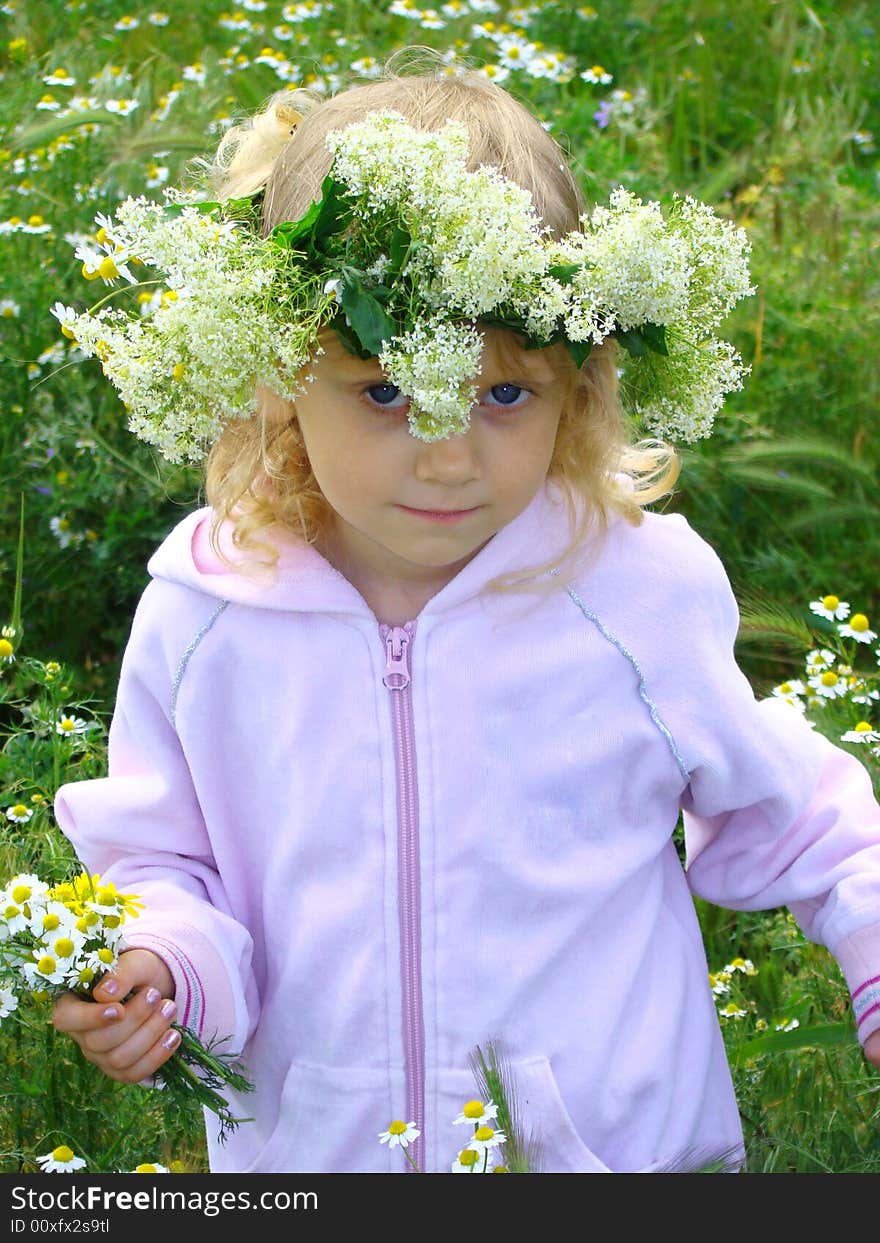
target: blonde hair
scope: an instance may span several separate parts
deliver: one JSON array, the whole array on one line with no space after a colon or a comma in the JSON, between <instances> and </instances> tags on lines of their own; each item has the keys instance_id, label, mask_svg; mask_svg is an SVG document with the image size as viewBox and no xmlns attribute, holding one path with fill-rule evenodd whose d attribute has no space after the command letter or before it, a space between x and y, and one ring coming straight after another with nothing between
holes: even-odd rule
<instances>
[{"instance_id":1,"label":"blonde hair","mask_svg":"<svg viewBox=\"0 0 880 1243\"><path fill-rule=\"evenodd\" d=\"M394 109L418 130L438 130L449 117L464 122L469 134L469 168L487 164L530 191L542 222L558 237L577 228L585 203L561 148L531 112L510 94L473 70L450 71L437 53L427 49L406 49L387 60L381 78L355 85L329 98L300 88L274 94L253 117L225 133L212 163L201 163L216 198L238 197L265 188L262 221L264 235L282 221L298 219L319 195L331 162L325 136L379 109ZM586 554L586 534L592 529L596 549L614 512L636 526L642 522L643 507L671 493L680 467L673 448L653 439L633 443L618 391L616 343L609 341L596 348L579 371L563 345L553 346L546 354L568 391L547 476L561 487L575 533L567 550L555 560L495 578L486 588L500 592L525 584L544 571L567 564ZM308 544L319 543L332 526L333 514L312 471L292 404L261 388L256 418L231 422L212 448L206 468L206 496L215 511L211 539L219 553L218 531L225 520L231 522L233 546L249 554L266 553L256 564L270 568L277 560L277 550L257 536L273 523L295 531ZM511 352L523 348L511 332Z\"/></svg>"}]
</instances>

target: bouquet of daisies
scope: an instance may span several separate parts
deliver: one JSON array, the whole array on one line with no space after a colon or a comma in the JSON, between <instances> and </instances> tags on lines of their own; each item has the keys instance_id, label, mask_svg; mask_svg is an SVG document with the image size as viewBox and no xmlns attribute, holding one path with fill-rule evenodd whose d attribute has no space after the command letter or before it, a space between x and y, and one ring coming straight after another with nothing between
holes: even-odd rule
<instances>
[{"instance_id":1,"label":"bouquet of daisies","mask_svg":"<svg viewBox=\"0 0 880 1243\"><path fill-rule=\"evenodd\" d=\"M112 883L102 883L99 876L82 873L72 880L50 886L32 874L17 874L0 889L0 1022L17 1010L22 990L39 999L48 999L69 990L86 1000L103 975L114 970L126 919L136 917L143 905L135 895L119 893ZM252 1088L232 1056L206 1046L187 1028L173 1023L182 1036L176 1054L158 1070L155 1079L183 1103L194 1098L219 1116L221 1139L242 1120L233 1117L220 1090L227 1084L242 1092Z\"/></svg>"},{"instance_id":2,"label":"bouquet of daisies","mask_svg":"<svg viewBox=\"0 0 880 1243\"><path fill-rule=\"evenodd\" d=\"M333 158L320 197L299 220L284 222L261 236L261 195L210 203L170 190L164 204L129 197L111 218L98 216L97 245L77 247L84 277L114 285L122 279L141 292L131 306L108 305L114 292L84 312L57 302L52 312L85 356L97 357L128 411L131 430L173 461L200 459L228 421L254 415L258 384L292 400L301 389L303 367L318 349L321 329L332 327L353 354L378 357L389 381L410 397L410 432L426 442L466 431L482 352L481 323L519 333L530 349L564 342L578 367L607 338L617 339L627 356L626 385L634 411L653 432L690 441L708 434L726 393L741 387L746 369L733 346L715 332L735 303L750 293L747 235L692 198L676 198L668 211L619 188L608 204L581 216L580 228L555 241L537 215L530 193L489 166L468 171L468 131L450 119L439 131L421 132L391 110L377 112L326 137Z\"/></svg>"}]
</instances>

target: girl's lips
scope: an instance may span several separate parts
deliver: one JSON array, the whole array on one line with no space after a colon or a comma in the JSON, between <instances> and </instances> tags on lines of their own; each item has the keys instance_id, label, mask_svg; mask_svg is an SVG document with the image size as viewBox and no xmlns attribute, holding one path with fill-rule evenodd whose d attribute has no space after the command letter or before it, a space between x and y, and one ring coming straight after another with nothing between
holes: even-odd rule
<instances>
[{"instance_id":1,"label":"girl's lips","mask_svg":"<svg viewBox=\"0 0 880 1243\"><path fill-rule=\"evenodd\" d=\"M480 506L465 510L443 511L435 511L421 510L401 505L398 507L407 512L419 516L426 519L441 522L453 522L465 518L470 514L476 511Z\"/></svg>"}]
</instances>

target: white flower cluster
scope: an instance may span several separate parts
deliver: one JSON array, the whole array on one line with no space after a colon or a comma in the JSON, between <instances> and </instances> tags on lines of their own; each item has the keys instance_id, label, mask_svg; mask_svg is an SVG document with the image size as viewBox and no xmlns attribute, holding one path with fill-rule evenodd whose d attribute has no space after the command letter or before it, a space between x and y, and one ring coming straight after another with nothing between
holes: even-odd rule
<instances>
[{"instance_id":1,"label":"white flower cluster","mask_svg":"<svg viewBox=\"0 0 880 1243\"><path fill-rule=\"evenodd\" d=\"M341 314L363 347L362 331L373 334L366 349L379 357L391 380L411 398L410 430L425 441L453 435L466 429L479 365L482 317L529 337L530 346L566 341L581 362L587 350L614 334L632 356L625 385L635 412L656 433L692 440L708 434L726 393L740 387L746 370L732 345L715 337L715 328L738 300L751 292L746 235L693 199L676 199L668 214L621 188L580 220L581 228L554 242L536 213L530 193L488 166L468 170L468 130L451 119L438 132L419 132L394 111L382 111L328 135L332 180L344 200L345 212L318 226L314 207L292 245L285 225L263 240L250 221L223 219L223 206L197 204L166 192L173 206L128 198L111 221L99 217L101 247L78 250L87 279L137 281L132 270L149 263L163 279L139 283L165 287L131 313L103 306L81 314L58 303L53 312L86 355L96 355L128 409L131 429L173 461L198 459L229 420L252 416L258 383L295 398L301 369L315 351L319 332ZM308 228L323 229L318 246Z\"/></svg>"},{"instance_id":2,"label":"white flower cluster","mask_svg":"<svg viewBox=\"0 0 880 1243\"><path fill-rule=\"evenodd\" d=\"M0 1020L18 1007L18 992L23 985L28 991L54 993L69 989L87 996L94 981L115 965L125 914L137 914L138 902L132 896L118 893L112 884L101 884L99 878L82 875L75 880L51 887L34 874L17 874L0 891Z\"/></svg>"},{"instance_id":3,"label":"white flower cluster","mask_svg":"<svg viewBox=\"0 0 880 1243\"><path fill-rule=\"evenodd\" d=\"M268 384L289 398L298 390L292 379L309 356L301 335L284 332L270 289L277 276L272 251L245 237L234 222L218 222L191 205L178 204L177 214L142 197L127 199L118 207L115 222L98 220L107 235L103 245L116 270L108 282L123 274L133 285L132 264L150 265L164 274L164 289L153 312L147 316L109 307L80 314L59 303L52 310L67 335L73 338L86 356L97 356L129 413L129 429L172 461L198 460L228 421L254 415L256 384ZM102 275L96 254L90 259Z\"/></svg>"}]
</instances>

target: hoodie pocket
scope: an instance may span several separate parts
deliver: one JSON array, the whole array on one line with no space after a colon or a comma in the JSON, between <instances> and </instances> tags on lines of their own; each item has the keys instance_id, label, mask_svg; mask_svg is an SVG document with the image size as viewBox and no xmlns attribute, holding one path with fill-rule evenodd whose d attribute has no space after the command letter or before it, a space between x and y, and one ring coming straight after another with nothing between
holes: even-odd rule
<instances>
[{"instance_id":1,"label":"hoodie pocket","mask_svg":"<svg viewBox=\"0 0 880 1243\"><path fill-rule=\"evenodd\" d=\"M535 1173L610 1173L609 1167L583 1142L565 1105L548 1058L538 1055L511 1060L511 1073L523 1139L534 1138L537 1155ZM449 1071L438 1075L438 1119L441 1126L447 1115L450 1121L461 1114L464 1103L478 1094L473 1076L466 1072ZM460 1134L450 1136L450 1145L458 1148L450 1155L450 1164L472 1136L469 1126L460 1124L449 1129Z\"/></svg>"},{"instance_id":2,"label":"hoodie pocket","mask_svg":"<svg viewBox=\"0 0 880 1243\"><path fill-rule=\"evenodd\" d=\"M291 1064L283 1086L277 1123L266 1144L241 1173L333 1173L337 1172L382 1173L391 1170L388 1147L379 1142L380 1131L389 1124L390 1079L388 1070L356 1067L332 1067L296 1062Z\"/></svg>"}]
</instances>

